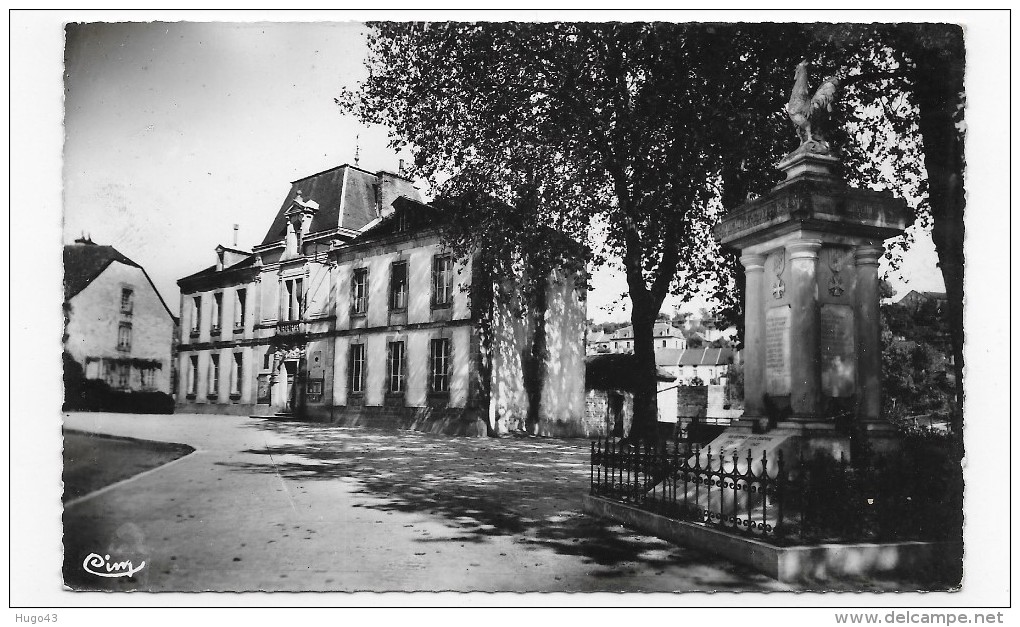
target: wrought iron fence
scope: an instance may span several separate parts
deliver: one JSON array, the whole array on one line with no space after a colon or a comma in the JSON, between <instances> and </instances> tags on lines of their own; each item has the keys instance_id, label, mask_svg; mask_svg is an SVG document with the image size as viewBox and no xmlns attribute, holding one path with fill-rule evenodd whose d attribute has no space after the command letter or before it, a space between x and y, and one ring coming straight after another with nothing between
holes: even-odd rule
<instances>
[{"instance_id":1,"label":"wrought iron fence","mask_svg":"<svg viewBox=\"0 0 1020 627\"><path fill-rule=\"evenodd\" d=\"M591 443L590 493L679 520L697 522L731 533L756 537L776 544L921 539L953 539L962 526L962 480L957 467L918 455L872 456L854 466L844 458L825 457L785 459L780 451L771 459L764 450L756 456L751 450L726 454L679 439L653 446L634 446L616 439L599 439Z\"/></svg>"}]
</instances>

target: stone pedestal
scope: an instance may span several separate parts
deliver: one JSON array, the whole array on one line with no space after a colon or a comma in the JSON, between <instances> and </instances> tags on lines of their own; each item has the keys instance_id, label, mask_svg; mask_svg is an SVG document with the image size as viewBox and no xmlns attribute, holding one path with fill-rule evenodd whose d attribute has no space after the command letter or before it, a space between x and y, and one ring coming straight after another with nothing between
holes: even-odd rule
<instances>
[{"instance_id":1,"label":"stone pedestal","mask_svg":"<svg viewBox=\"0 0 1020 627\"><path fill-rule=\"evenodd\" d=\"M766 195L729 211L715 229L715 235L724 247L738 252L746 273L745 328L745 414L713 445L733 447L740 435L769 435L767 449L781 448L790 453L817 450L850 453L850 437L866 432L873 449L889 448L892 427L881 419L881 359L878 276L877 268L885 240L901 234L912 221L904 201L886 193L847 187L834 172L839 160L830 155L795 150L778 165L788 177Z\"/></svg>"}]
</instances>

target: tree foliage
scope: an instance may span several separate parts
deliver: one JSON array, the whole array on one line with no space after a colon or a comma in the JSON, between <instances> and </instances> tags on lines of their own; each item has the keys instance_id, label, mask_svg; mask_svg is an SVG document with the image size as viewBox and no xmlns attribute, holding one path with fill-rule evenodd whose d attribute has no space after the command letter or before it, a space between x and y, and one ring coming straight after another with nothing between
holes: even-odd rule
<instances>
[{"instance_id":1,"label":"tree foliage","mask_svg":"<svg viewBox=\"0 0 1020 627\"><path fill-rule=\"evenodd\" d=\"M883 384L883 415L902 426L909 417L932 416L947 419L951 415L954 394L953 375L949 356L951 352L950 334L945 310L934 300L927 300L915 307L894 304L882 306Z\"/></svg>"},{"instance_id":2,"label":"tree foliage","mask_svg":"<svg viewBox=\"0 0 1020 627\"><path fill-rule=\"evenodd\" d=\"M490 196L516 209L492 211L465 202L451 223L463 226L465 236L500 239L494 249L507 247L545 254L529 240L539 226L550 227L592 244L595 264L610 255L622 261L628 285L638 367L647 375L647 385L635 393L636 436L652 435L656 416L652 324L667 293L688 299L716 269L710 228L719 217L722 183L739 179L748 190L756 186L733 172L755 173L772 183L776 177L767 166L782 155L783 147L762 137L776 133L783 123L778 110L762 111L760 93L773 87L799 53L782 38L742 30L737 26L657 23L555 24L373 23L368 79L358 92L342 95L341 104L364 120L392 127L395 146L410 145L415 155L414 173L436 183L438 194L454 197ZM751 72L742 50L764 48Z\"/></svg>"}]
</instances>

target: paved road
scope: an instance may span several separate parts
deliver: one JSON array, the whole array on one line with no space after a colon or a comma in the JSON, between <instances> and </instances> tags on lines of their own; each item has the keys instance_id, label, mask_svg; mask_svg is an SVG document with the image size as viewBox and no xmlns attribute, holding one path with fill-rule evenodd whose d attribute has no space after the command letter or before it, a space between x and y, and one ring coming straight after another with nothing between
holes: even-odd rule
<instances>
[{"instance_id":1,"label":"paved road","mask_svg":"<svg viewBox=\"0 0 1020 627\"><path fill-rule=\"evenodd\" d=\"M392 433L232 416L190 415L158 416L103 414L69 414L64 421L69 429L188 444L197 452L74 503L65 510L65 583L79 589L196 591L213 590L416 591L610 591L789 590L788 586L716 557L662 541L580 513L580 497L588 486L587 443L581 440L456 438L408 432ZM131 579L97 577L84 571L81 564L90 552L146 566ZM858 588L860 583L848 582L838 587Z\"/></svg>"}]
</instances>

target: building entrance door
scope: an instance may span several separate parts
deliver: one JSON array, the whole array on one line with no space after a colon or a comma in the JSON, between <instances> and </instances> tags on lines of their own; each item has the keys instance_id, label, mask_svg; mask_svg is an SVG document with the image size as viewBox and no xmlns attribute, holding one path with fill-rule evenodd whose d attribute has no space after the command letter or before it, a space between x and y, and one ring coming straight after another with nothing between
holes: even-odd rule
<instances>
[{"instance_id":1,"label":"building entrance door","mask_svg":"<svg viewBox=\"0 0 1020 627\"><path fill-rule=\"evenodd\" d=\"M286 373L286 391L285 412L292 413L296 405L297 398L295 381L298 368L297 361L288 360L283 362Z\"/></svg>"}]
</instances>

